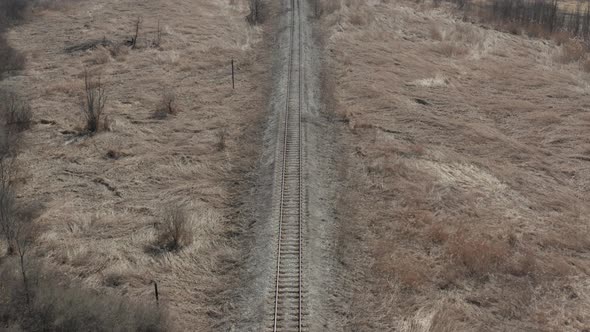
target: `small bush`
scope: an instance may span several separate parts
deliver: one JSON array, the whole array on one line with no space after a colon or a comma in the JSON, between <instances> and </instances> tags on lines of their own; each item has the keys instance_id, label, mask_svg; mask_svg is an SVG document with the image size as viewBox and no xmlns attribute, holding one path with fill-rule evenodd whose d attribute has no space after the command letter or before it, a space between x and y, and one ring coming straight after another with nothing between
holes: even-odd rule
<instances>
[{"instance_id":1,"label":"small bush","mask_svg":"<svg viewBox=\"0 0 590 332\"><path fill-rule=\"evenodd\" d=\"M30 128L32 121L32 113L29 104L25 101L16 93L9 91L0 92L0 114L2 121L6 127L17 132L20 132Z\"/></svg>"},{"instance_id":2,"label":"small bush","mask_svg":"<svg viewBox=\"0 0 590 332\"><path fill-rule=\"evenodd\" d=\"M4 74L4 73L23 69L26 61L24 55L12 48L8 43L4 36L0 35L0 75Z\"/></svg>"},{"instance_id":3,"label":"small bush","mask_svg":"<svg viewBox=\"0 0 590 332\"><path fill-rule=\"evenodd\" d=\"M227 130L224 128L218 131L216 135L217 139L216 146L217 151L223 151L226 147L226 142Z\"/></svg>"},{"instance_id":4,"label":"small bush","mask_svg":"<svg viewBox=\"0 0 590 332\"><path fill-rule=\"evenodd\" d=\"M0 265L0 276L2 283L0 290L0 326L16 326L25 331L135 331L154 332L167 330L166 317L155 305L140 304L129 301L114 295L110 296L82 288L74 282L64 282L63 277L29 266L27 272L30 277L29 288L30 297L27 305L25 290L15 262L9 261Z\"/></svg>"},{"instance_id":5,"label":"small bush","mask_svg":"<svg viewBox=\"0 0 590 332\"><path fill-rule=\"evenodd\" d=\"M101 117L102 117L107 99L106 91L99 75L98 79L94 79L92 74L85 70L84 73L84 98L81 103L81 110L86 122L86 129L90 134L95 133L101 130Z\"/></svg>"},{"instance_id":6,"label":"small bush","mask_svg":"<svg viewBox=\"0 0 590 332\"><path fill-rule=\"evenodd\" d=\"M585 58L587 51L586 46L582 43L578 41L574 40L570 40L561 46L561 52L559 58L560 62L565 63L569 63L579 61Z\"/></svg>"},{"instance_id":7,"label":"small bush","mask_svg":"<svg viewBox=\"0 0 590 332\"><path fill-rule=\"evenodd\" d=\"M507 245L498 241L473 237L469 237L464 231L460 231L452 237L448 243L447 252L450 255L451 259L457 266L466 270L467 276L478 277L482 277L488 274L498 272L499 267L504 264L509 254Z\"/></svg>"},{"instance_id":8,"label":"small bush","mask_svg":"<svg viewBox=\"0 0 590 332\"><path fill-rule=\"evenodd\" d=\"M173 91L168 91L163 94L159 103L153 115L154 118L159 119L163 119L171 115L176 115L179 111L176 101L176 95Z\"/></svg>"},{"instance_id":9,"label":"small bush","mask_svg":"<svg viewBox=\"0 0 590 332\"><path fill-rule=\"evenodd\" d=\"M246 19L250 24L255 25L263 23L265 19L265 7L266 7L263 1L261 0L250 0L249 4L250 12L247 16Z\"/></svg>"},{"instance_id":10,"label":"small bush","mask_svg":"<svg viewBox=\"0 0 590 332\"><path fill-rule=\"evenodd\" d=\"M161 222L158 228L158 232L155 247L162 251L177 251L191 244L193 240L193 237L190 223L184 207L177 205L172 205L165 209Z\"/></svg>"},{"instance_id":11,"label":"small bush","mask_svg":"<svg viewBox=\"0 0 590 332\"><path fill-rule=\"evenodd\" d=\"M22 21L25 17L26 11L31 1L27 0L2 0L0 3L0 25L6 25L16 21Z\"/></svg>"}]
</instances>

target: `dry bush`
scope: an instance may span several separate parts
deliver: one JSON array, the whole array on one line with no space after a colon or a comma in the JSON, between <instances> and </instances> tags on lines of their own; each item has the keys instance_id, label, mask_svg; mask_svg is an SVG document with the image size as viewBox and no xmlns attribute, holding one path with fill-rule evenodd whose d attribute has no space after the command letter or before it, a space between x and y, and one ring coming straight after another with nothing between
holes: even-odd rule
<instances>
[{"instance_id":1,"label":"dry bush","mask_svg":"<svg viewBox=\"0 0 590 332\"><path fill-rule=\"evenodd\" d=\"M586 46L582 42L575 40L570 40L562 45L560 54L558 58L560 62L565 63L569 63L579 61L585 58L586 54L588 51Z\"/></svg>"},{"instance_id":2,"label":"dry bush","mask_svg":"<svg viewBox=\"0 0 590 332\"><path fill-rule=\"evenodd\" d=\"M454 234L447 244L447 252L450 257L451 261L455 263L458 268L465 269L467 277L483 277L489 274L500 272L499 269L504 264L508 257L509 253L507 245L498 240L469 236L463 229Z\"/></svg>"},{"instance_id":3,"label":"dry bush","mask_svg":"<svg viewBox=\"0 0 590 332\"><path fill-rule=\"evenodd\" d=\"M111 56L112 57L119 61L121 61L125 59L125 58L129 53L129 47L125 45L119 44L112 44L107 48Z\"/></svg>"},{"instance_id":4,"label":"dry bush","mask_svg":"<svg viewBox=\"0 0 590 332\"><path fill-rule=\"evenodd\" d=\"M172 91L166 91L161 97L160 101L156 109L153 114L153 118L160 119L164 119L170 115L174 115L178 113L179 109L176 102L176 94Z\"/></svg>"},{"instance_id":5,"label":"dry bush","mask_svg":"<svg viewBox=\"0 0 590 332\"><path fill-rule=\"evenodd\" d=\"M26 0L2 0L0 3L0 25L6 25L16 21L22 21L25 17L26 11L32 1Z\"/></svg>"},{"instance_id":6,"label":"dry bush","mask_svg":"<svg viewBox=\"0 0 590 332\"><path fill-rule=\"evenodd\" d=\"M227 131L225 128L221 128L216 134L217 141L215 146L216 146L217 151L221 151L225 150L226 146L226 143Z\"/></svg>"},{"instance_id":7,"label":"dry bush","mask_svg":"<svg viewBox=\"0 0 590 332\"><path fill-rule=\"evenodd\" d=\"M467 47L461 43L457 42L441 42L436 48L435 50L439 53L445 56L450 57L460 56L468 54L469 51Z\"/></svg>"},{"instance_id":8,"label":"dry bush","mask_svg":"<svg viewBox=\"0 0 590 332\"><path fill-rule=\"evenodd\" d=\"M438 25L433 24L430 28L430 33L431 37L433 40L442 41L444 40L444 36L443 32Z\"/></svg>"},{"instance_id":9,"label":"dry bush","mask_svg":"<svg viewBox=\"0 0 590 332\"><path fill-rule=\"evenodd\" d=\"M17 70L23 70L26 60L25 56L11 47L8 43L4 36L0 35L0 75L9 72Z\"/></svg>"},{"instance_id":10,"label":"dry bush","mask_svg":"<svg viewBox=\"0 0 590 332\"><path fill-rule=\"evenodd\" d=\"M158 225L156 242L155 242L154 247L160 251L177 251L191 244L193 240L193 236L190 222L184 207L179 205L171 205L164 210L160 224Z\"/></svg>"},{"instance_id":11,"label":"dry bush","mask_svg":"<svg viewBox=\"0 0 590 332\"><path fill-rule=\"evenodd\" d=\"M134 303L114 296L99 294L94 291L83 289L74 282L64 282L62 276L52 274L29 265L27 270L30 277L29 290L30 297L27 302L24 287L15 262L11 261L0 264L0 276L2 283L0 290L0 326L18 326L20 330L33 331L167 331L166 316L153 305L141 304Z\"/></svg>"},{"instance_id":12,"label":"dry bush","mask_svg":"<svg viewBox=\"0 0 590 332\"><path fill-rule=\"evenodd\" d=\"M353 25L358 26L362 26L366 25L370 23L372 19L372 14L366 11L357 10L350 14L349 18L349 22Z\"/></svg>"},{"instance_id":13,"label":"dry bush","mask_svg":"<svg viewBox=\"0 0 590 332\"><path fill-rule=\"evenodd\" d=\"M405 289L416 291L430 282L427 268L424 263L408 255L399 255L396 257L395 268L395 274L397 279Z\"/></svg>"},{"instance_id":14,"label":"dry bush","mask_svg":"<svg viewBox=\"0 0 590 332\"><path fill-rule=\"evenodd\" d=\"M446 243L449 238L449 234L445 229L443 225L439 222L431 225L426 229L426 236L432 243L440 245Z\"/></svg>"},{"instance_id":15,"label":"dry bush","mask_svg":"<svg viewBox=\"0 0 590 332\"><path fill-rule=\"evenodd\" d=\"M94 50L94 51L90 60L89 61L93 64L104 64L110 62L111 58L110 56L111 52L111 50L101 46Z\"/></svg>"},{"instance_id":16,"label":"dry bush","mask_svg":"<svg viewBox=\"0 0 590 332\"><path fill-rule=\"evenodd\" d=\"M84 98L81 102L81 110L86 123L86 131L92 134L98 132L102 129L101 118L102 117L107 99L106 91L99 74L98 78L94 79L94 75L85 70L84 73Z\"/></svg>"},{"instance_id":17,"label":"dry bush","mask_svg":"<svg viewBox=\"0 0 590 332\"><path fill-rule=\"evenodd\" d=\"M250 0L249 3L249 7L250 11L246 18L246 19L250 24L255 25L263 23L265 19L266 9L266 4L262 1L264 0Z\"/></svg>"},{"instance_id":18,"label":"dry bush","mask_svg":"<svg viewBox=\"0 0 590 332\"><path fill-rule=\"evenodd\" d=\"M312 5L313 13L314 18L318 19L324 15L329 15L337 11L341 8L341 2L337 0L314 0Z\"/></svg>"},{"instance_id":19,"label":"dry bush","mask_svg":"<svg viewBox=\"0 0 590 332\"><path fill-rule=\"evenodd\" d=\"M590 73L590 58L588 58L583 61L582 60L581 66L584 72Z\"/></svg>"},{"instance_id":20,"label":"dry bush","mask_svg":"<svg viewBox=\"0 0 590 332\"><path fill-rule=\"evenodd\" d=\"M30 128L32 121L32 112L30 106L24 99L14 92L10 91L0 91L0 116L6 128L19 132L23 131Z\"/></svg>"}]
</instances>

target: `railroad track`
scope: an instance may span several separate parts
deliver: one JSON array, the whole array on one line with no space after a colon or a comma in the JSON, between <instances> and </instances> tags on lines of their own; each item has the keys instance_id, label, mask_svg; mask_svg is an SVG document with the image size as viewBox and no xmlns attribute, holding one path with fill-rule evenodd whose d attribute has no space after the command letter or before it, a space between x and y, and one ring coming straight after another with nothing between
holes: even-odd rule
<instances>
[{"instance_id":1,"label":"railroad track","mask_svg":"<svg viewBox=\"0 0 590 332\"><path fill-rule=\"evenodd\" d=\"M301 117L303 101L303 69L301 21L302 13L300 0L290 0L290 22L288 70L284 123L279 134L279 143L282 147L280 202L278 219L278 241L274 296L274 309L272 327L272 332L285 331L304 331L304 295L302 265L303 255L302 225L303 221L302 154L302 138Z\"/></svg>"}]
</instances>

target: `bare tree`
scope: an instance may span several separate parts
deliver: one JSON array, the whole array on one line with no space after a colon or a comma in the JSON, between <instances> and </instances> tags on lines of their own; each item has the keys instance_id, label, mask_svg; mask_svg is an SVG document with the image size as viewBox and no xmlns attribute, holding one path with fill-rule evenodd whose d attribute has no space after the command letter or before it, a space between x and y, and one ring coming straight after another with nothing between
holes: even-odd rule
<instances>
[{"instance_id":1,"label":"bare tree","mask_svg":"<svg viewBox=\"0 0 590 332\"><path fill-rule=\"evenodd\" d=\"M5 155L0 156L0 232L7 244L7 254L10 255L14 254L16 250L16 243L15 243L18 231L15 215L15 196L12 179L15 168L13 166L15 158Z\"/></svg>"},{"instance_id":2,"label":"bare tree","mask_svg":"<svg viewBox=\"0 0 590 332\"><path fill-rule=\"evenodd\" d=\"M99 132L100 128L100 122L107 99L106 92L100 76L94 81L86 69L84 75L85 91L85 95L81 105L81 109L86 121L86 130L91 133Z\"/></svg>"},{"instance_id":3,"label":"bare tree","mask_svg":"<svg viewBox=\"0 0 590 332\"><path fill-rule=\"evenodd\" d=\"M37 234L35 225L31 218L26 218L24 214L16 214L13 219L14 227L14 242L17 254L18 254L21 271L27 304L30 302L30 296L26 268L25 256L30 248L35 239Z\"/></svg>"}]
</instances>

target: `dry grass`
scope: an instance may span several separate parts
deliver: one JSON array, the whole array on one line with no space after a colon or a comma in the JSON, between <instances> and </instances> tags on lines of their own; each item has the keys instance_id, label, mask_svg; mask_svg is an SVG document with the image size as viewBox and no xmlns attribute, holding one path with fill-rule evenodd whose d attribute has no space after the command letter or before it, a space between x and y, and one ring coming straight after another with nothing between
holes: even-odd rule
<instances>
[{"instance_id":1,"label":"dry grass","mask_svg":"<svg viewBox=\"0 0 590 332\"><path fill-rule=\"evenodd\" d=\"M585 60L565 46L487 29L460 21L444 7L434 9L412 2L358 4L360 11L373 13L375 24L360 26L349 20L350 6L322 16L334 85L335 113L348 124L342 141L350 148L345 158L346 187L338 205L344 221L339 248L344 264L352 269L353 299L348 329L358 331L580 331L590 325L590 287L586 281L590 270L588 232L590 177L590 142L586 137L590 122L585 110L590 104L589 75L579 68ZM568 58L568 65L559 60L565 50ZM461 53L447 46L456 44Z\"/></svg>"},{"instance_id":2,"label":"dry grass","mask_svg":"<svg viewBox=\"0 0 590 332\"><path fill-rule=\"evenodd\" d=\"M262 27L250 27L244 18L249 10L247 1L219 2L172 0L107 0L72 2L58 11L50 9L36 11L30 21L7 32L7 39L18 50L27 55L27 70L1 83L21 92L30 103L35 124L24 136L28 146L20 157L25 172L19 194L21 200L40 200L46 208L37 221L44 229L33 254L45 264L96 292L111 292L142 302L153 300L153 280L159 282L160 306L169 311L175 330L215 330L214 325L230 302L224 298L225 290L236 282L234 267L240 254L236 249L235 238L239 228L234 219L238 206L234 200L248 182L243 179L257 155L258 137L253 132L263 113L267 78L266 63L261 44ZM79 100L83 95L84 71L100 74L109 94L105 108L110 129L90 137L80 136ZM176 251L153 255L144 249L156 239L158 215L169 202L185 206L193 241ZM165 121L156 121L151 117L162 95L163 87L174 87L177 106L183 111ZM129 39L134 21L140 15L143 21L139 42L151 40L161 26L160 47L141 47L132 51L128 46L115 46ZM67 47L103 40L112 41L85 50L66 52ZM236 61L238 88L232 91L228 68L232 58ZM222 128L227 130L223 151L219 151L218 131Z\"/></svg>"}]
</instances>

